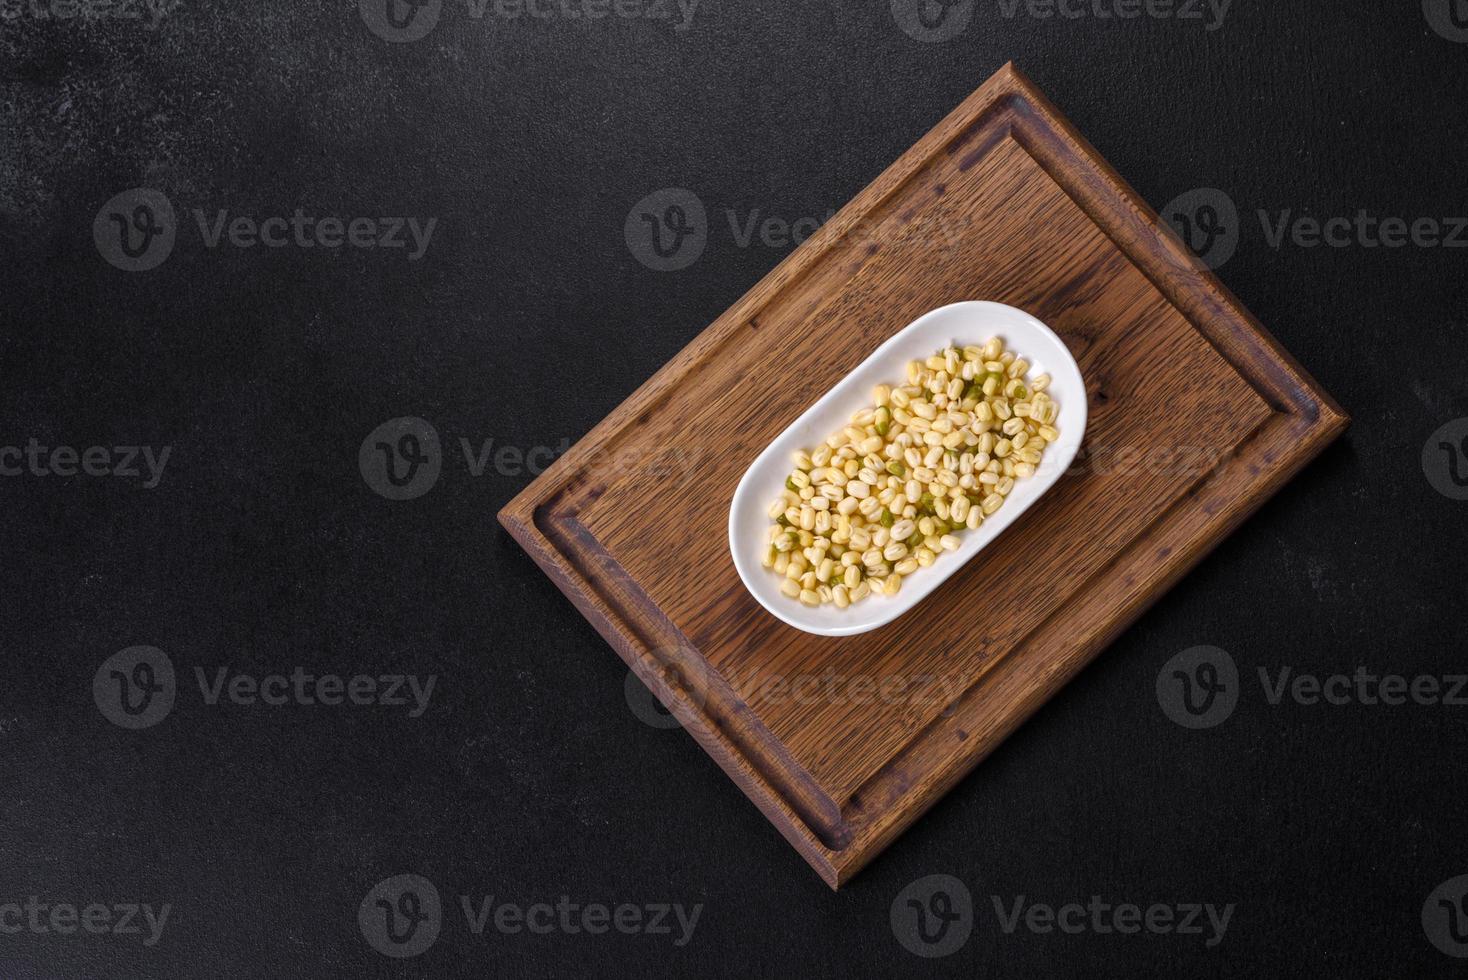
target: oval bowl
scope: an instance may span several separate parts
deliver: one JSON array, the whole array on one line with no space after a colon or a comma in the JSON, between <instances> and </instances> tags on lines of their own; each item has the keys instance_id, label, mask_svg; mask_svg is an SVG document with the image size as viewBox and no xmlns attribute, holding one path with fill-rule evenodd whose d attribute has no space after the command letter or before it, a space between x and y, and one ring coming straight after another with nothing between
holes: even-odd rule
<instances>
[{"instance_id":1,"label":"oval bowl","mask_svg":"<svg viewBox=\"0 0 1468 980\"><path fill-rule=\"evenodd\" d=\"M730 506L729 537L733 562L746 588L767 611L791 626L816 635L839 636L858 634L883 626L912 609L985 548L1053 486L1068 469L1080 447L1087 422L1086 392L1080 370L1062 340L1042 322L1017 308L986 300L954 303L926 313L885 341L865 360L793 422L755 459L740 481ZM1052 378L1048 392L1060 407L1056 423L1061 438L1047 449L1035 476L1018 480L1003 506L977 529L963 532L959 550L942 554L934 564L905 577L898 595L870 597L843 610L829 604L810 608L778 591L782 578L760 564L768 542L768 508L791 471L793 452L811 449L847 423L852 413L871 405L871 391L876 385L903 381L908 360L923 359L947 345L978 345L994 335L1031 364L1030 377L1047 372Z\"/></svg>"}]
</instances>

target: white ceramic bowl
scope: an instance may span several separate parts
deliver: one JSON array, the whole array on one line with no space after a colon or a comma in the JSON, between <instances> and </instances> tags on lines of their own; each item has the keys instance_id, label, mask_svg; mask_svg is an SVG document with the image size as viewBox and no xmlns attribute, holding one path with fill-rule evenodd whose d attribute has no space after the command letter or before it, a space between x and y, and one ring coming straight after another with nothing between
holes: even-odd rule
<instances>
[{"instance_id":1,"label":"white ceramic bowl","mask_svg":"<svg viewBox=\"0 0 1468 980\"><path fill-rule=\"evenodd\" d=\"M729 522L730 550L739 575L754 598L777 618L802 631L827 636L853 635L881 627L914 607L994 540L1058 481L1070 466L1081 444L1087 421L1086 393L1079 368L1060 338L1040 321L1016 308L994 302L972 301L947 305L923 315L883 343L870 356L783 431L748 468L733 497ZM780 593L781 578L760 563L768 543L768 506L781 490L792 467L792 454L799 449L810 450L847 423L851 414L871 404L871 391L877 384L904 382L907 361L926 358L947 345L979 345L995 334L1031 364L1030 377L1046 372L1052 377L1048 392L1058 405L1059 441L1049 447L1035 476L1017 480L1003 507L975 530L962 532L959 550L941 555L933 565L906 576L897 596L872 596L843 610L830 604L811 608Z\"/></svg>"}]
</instances>

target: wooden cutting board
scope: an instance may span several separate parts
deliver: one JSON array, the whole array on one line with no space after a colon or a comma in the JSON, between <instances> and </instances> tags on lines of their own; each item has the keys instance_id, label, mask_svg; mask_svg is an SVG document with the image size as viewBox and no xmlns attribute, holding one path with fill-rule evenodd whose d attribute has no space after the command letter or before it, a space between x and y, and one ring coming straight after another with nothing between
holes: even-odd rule
<instances>
[{"instance_id":1,"label":"wooden cutting board","mask_svg":"<svg viewBox=\"0 0 1468 980\"><path fill-rule=\"evenodd\" d=\"M1005 66L502 510L501 522L688 730L831 886L838 887L888 845L1347 425L1347 417L1015 68ZM929 309L974 298L1022 307L1052 327L1070 347L1087 382L1090 422L1079 464L1018 522L911 613L873 632L843 639L794 631L764 611L744 589L731 562L726 533L730 499L744 470L771 439L890 335Z\"/></svg>"}]
</instances>

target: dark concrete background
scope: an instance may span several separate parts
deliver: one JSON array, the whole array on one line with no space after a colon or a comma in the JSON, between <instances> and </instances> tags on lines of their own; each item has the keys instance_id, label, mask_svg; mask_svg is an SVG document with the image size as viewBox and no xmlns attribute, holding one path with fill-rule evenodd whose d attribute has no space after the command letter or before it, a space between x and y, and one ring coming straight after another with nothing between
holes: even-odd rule
<instances>
[{"instance_id":1,"label":"dark concrete background","mask_svg":"<svg viewBox=\"0 0 1468 980\"><path fill-rule=\"evenodd\" d=\"M23 473L0 480L0 902L170 904L162 939L0 931L0 977L850 976L927 970L956 976L1313 974L1451 976L1464 966L1430 944L1420 917L1430 892L1468 869L1461 775L1468 732L1464 706L1268 703L1256 672L1450 674L1464 667L1465 507L1428 483L1422 449L1438 426L1467 415L1465 250L1271 245L1256 214L1438 218L1466 215L1468 45L1433 27L1417 0L1320 4L1235 1L1224 20L1042 18L981 0L957 37L926 44L901 31L887 3L701 2L690 19L475 16L452 0L423 40L387 44L349 2L182 3L157 21L59 19L0 2L0 446L171 446L162 481ZM832 894L685 733L648 726L628 708L622 663L494 522L495 512L532 477L512 464L471 476L457 443L561 448L590 428L790 250L733 241L723 215L822 216L841 205L1008 59L1026 72L1154 207L1194 188L1219 188L1238 206L1242 241L1219 275L1355 418L1354 427L844 891ZM418 262L398 250L205 247L191 212L289 216L435 216L435 236ZM264 675L300 667L315 673L437 675L430 708L205 704L194 668ZM694 936L470 934L458 895L517 902L704 904ZM991 906L1003 902L1237 903L1226 936L1003 933ZM683 272L650 272L628 252L622 223L640 197L673 185L695 191L714 222L707 250ZM440 938L417 959L388 960L363 939L356 909L377 881L410 871L434 882L446 906ZM439 482L416 501L386 501L358 473L358 445L376 425L402 415L430 419L445 444ZM1162 713L1153 686L1169 657L1201 643L1229 650L1242 675L1239 706L1218 728L1190 732ZM972 937L947 959L918 960L895 938L888 912L904 886L935 872L963 880L977 904ZM99 711L91 680L107 657L136 644L165 650L178 674L177 704L154 728L125 731ZM109 198L138 186L159 190L177 212L178 242L157 269L130 274L103 261L91 227Z\"/></svg>"}]
</instances>

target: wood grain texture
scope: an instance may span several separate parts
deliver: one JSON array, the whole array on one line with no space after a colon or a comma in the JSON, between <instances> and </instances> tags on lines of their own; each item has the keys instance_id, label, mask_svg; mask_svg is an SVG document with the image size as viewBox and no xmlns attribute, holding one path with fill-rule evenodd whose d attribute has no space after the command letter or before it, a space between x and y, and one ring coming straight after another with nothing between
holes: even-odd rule
<instances>
[{"instance_id":1,"label":"wood grain texture","mask_svg":"<svg viewBox=\"0 0 1468 980\"><path fill-rule=\"evenodd\" d=\"M1012 66L1005 66L516 498L499 515L503 524L690 732L833 888L848 880L1002 741L1181 576L1345 427L1346 416ZM1078 361L1087 385L1091 421L1080 461L1043 500L912 613L865 635L832 639L800 633L771 617L744 591L727 550L727 511L739 477L768 442L886 338L929 309L969 298L998 300L1029 311L1057 331Z\"/></svg>"}]
</instances>

